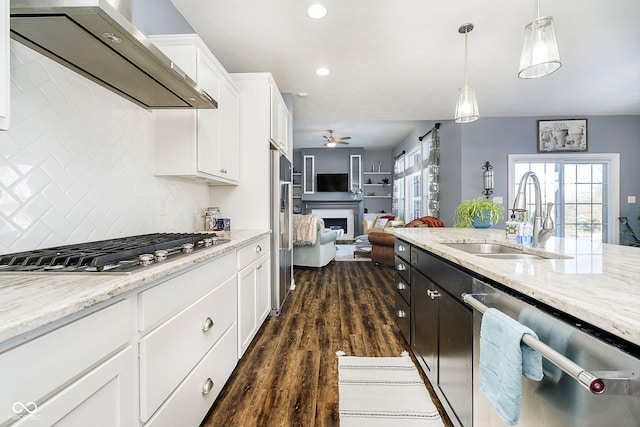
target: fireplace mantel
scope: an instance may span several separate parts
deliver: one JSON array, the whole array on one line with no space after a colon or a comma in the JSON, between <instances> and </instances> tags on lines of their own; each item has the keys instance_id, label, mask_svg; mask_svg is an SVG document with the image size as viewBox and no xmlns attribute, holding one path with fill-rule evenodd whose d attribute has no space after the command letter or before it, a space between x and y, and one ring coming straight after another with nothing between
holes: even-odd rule
<instances>
[{"instance_id":1,"label":"fireplace mantel","mask_svg":"<svg viewBox=\"0 0 640 427\"><path fill-rule=\"evenodd\" d=\"M312 209L334 210L340 210L349 209L353 211L354 215L354 234L358 235L362 234L363 202L362 198L356 199L352 199L349 194L346 198L332 198L328 197L324 198L315 198L303 197L302 201L304 205L304 213L311 213Z\"/></svg>"}]
</instances>

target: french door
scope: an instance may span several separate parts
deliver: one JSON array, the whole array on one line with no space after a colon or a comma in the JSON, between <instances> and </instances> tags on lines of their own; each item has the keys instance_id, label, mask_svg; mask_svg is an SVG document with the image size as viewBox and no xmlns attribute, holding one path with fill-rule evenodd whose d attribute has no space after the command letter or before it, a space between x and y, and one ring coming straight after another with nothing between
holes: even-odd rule
<instances>
[{"instance_id":1,"label":"french door","mask_svg":"<svg viewBox=\"0 0 640 427\"><path fill-rule=\"evenodd\" d=\"M512 206L520 179L525 172L534 170L540 182L543 203L554 202L553 216L556 226L554 235L571 239L587 239L595 242L618 243L619 183L619 153L598 153L596 154L569 154L509 155L509 206ZM533 186L529 181L527 192L528 209L531 219L535 212Z\"/></svg>"}]
</instances>

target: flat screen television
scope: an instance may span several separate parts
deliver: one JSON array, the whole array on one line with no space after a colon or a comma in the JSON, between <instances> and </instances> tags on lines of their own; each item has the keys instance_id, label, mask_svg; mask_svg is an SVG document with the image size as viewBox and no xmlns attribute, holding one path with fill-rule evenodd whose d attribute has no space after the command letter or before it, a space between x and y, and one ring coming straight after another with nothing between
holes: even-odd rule
<instances>
[{"instance_id":1,"label":"flat screen television","mask_svg":"<svg viewBox=\"0 0 640 427\"><path fill-rule=\"evenodd\" d=\"M349 173L318 173L316 177L316 191L321 192L345 192L349 191Z\"/></svg>"}]
</instances>

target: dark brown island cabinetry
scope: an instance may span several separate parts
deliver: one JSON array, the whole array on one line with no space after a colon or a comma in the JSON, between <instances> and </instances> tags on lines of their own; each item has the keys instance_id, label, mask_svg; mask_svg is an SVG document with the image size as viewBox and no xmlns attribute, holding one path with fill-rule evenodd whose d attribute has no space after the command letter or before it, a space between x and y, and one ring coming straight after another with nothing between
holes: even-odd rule
<instances>
[{"instance_id":1,"label":"dark brown island cabinetry","mask_svg":"<svg viewBox=\"0 0 640 427\"><path fill-rule=\"evenodd\" d=\"M467 274L434 255L404 241L396 239L396 286L397 290L396 303L398 322L418 361L454 424L469 427L473 425L473 316L472 309L463 303L461 295L466 292L471 293L473 277ZM400 314L408 309L409 321ZM399 289L406 286L410 291L408 297L405 289ZM405 271L405 265L408 260L409 266Z\"/></svg>"}]
</instances>

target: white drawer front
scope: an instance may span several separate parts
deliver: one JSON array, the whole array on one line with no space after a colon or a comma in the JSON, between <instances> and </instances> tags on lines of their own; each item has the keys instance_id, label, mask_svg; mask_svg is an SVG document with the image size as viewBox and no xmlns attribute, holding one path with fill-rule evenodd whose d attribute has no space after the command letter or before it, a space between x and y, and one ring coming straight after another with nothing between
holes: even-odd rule
<instances>
[{"instance_id":1,"label":"white drawer front","mask_svg":"<svg viewBox=\"0 0 640 427\"><path fill-rule=\"evenodd\" d=\"M234 263L235 253L232 252L169 280L139 294L138 299L138 308L139 312L138 329L143 332L174 315L180 309L191 303L211 289L217 284L221 283L236 273Z\"/></svg>"},{"instance_id":2,"label":"white drawer front","mask_svg":"<svg viewBox=\"0 0 640 427\"><path fill-rule=\"evenodd\" d=\"M137 408L135 404L135 379L134 362L136 358L133 348L130 346L106 361L39 406L33 414L23 413L23 417L15 416L19 421L11 426L37 426L54 425L58 427L93 426L125 427L132 426L137 419Z\"/></svg>"},{"instance_id":3,"label":"white drawer front","mask_svg":"<svg viewBox=\"0 0 640 427\"><path fill-rule=\"evenodd\" d=\"M149 418L203 356L236 321L237 313L237 298L236 281L235 276L213 290L140 340L140 369L141 417L143 421Z\"/></svg>"},{"instance_id":4,"label":"white drawer front","mask_svg":"<svg viewBox=\"0 0 640 427\"><path fill-rule=\"evenodd\" d=\"M144 427L152 427L198 426L204 418L237 364L237 358L235 352L237 344L237 328L234 324L177 389L173 395L167 400L156 414ZM208 380L210 378L212 386L208 393L203 392Z\"/></svg>"},{"instance_id":5,"label":"white drawer front","mask_svg":"<svg viewBox=\"0 0 640 427\"><path fill-rule=\"evenodd\" d=\"M251 263L256 260L261 256L269 252L270 252L270 241L268 236L267 236L242 248L238 249L238 268L239 270L244 268Z\"/></svg>"},{"instance_id":6,"label":"white drawer front","mask_svg":"<svg viewBox=\"0 0 640 427\"><path fill-rule=\"evenodd\" d=\"M15 402L37 402L45 396L78 375L84 372L121 348L129 341L133 325L131 300L128 299L107 307L10 350L0 355L0 377L5 386L0 387L0 413L5 421L16 414L12 409Z\"/></svg>"}]
</instances>

